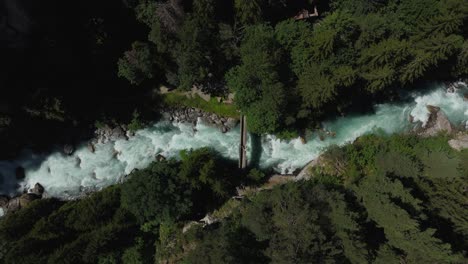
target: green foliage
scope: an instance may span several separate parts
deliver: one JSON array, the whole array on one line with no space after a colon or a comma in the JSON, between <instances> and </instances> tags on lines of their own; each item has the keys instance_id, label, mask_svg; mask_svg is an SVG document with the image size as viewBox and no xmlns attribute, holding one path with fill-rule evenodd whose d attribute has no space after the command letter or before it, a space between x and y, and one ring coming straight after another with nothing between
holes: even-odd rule
<instances>
[{"instance_id":1,"label":"green foliage","mask_svg":"<svg viewBox=\"0 0 468 264\"><path fill-rule=\"evenodd\" d=\"M391 180L380 175L369 175L362 180L354 189L359 199L361 199L368 213L370 219L376 222L378 227L383 228L388 246L397 251L402 251L405 259L410 262L414 263L422 260L432 262L447 263L456 262L461 260L461 256L452 254L450 245L433 236L436 230L432 229L422 229L416 218L421 217L421 201L413 197L398 179ZM402 208L397 201L407 206ZM386 186L386 189L379 188L379 186Z\"/></svg>"},{"instance_id":2,"label":"green foliage","mask_svg":"<svg viewBox=\"0 0 468 264\"><path fill-rule=\"evenodd\" d=\"M135 132L144 128L145 126L145 124L140 117L140 114L136 109L133 113L131 122L127 125L129 131Z\"/></svg>"},{"instance_id":3,"label":"green foliage","mask_svg":"<svg viewBox=\"0 0 468 264\"><path fill-rule=\"evenodd\" d=\"M126 79L133 84L137 85L142 83L146 79L150 79L155 76L155 72L154 61L150 46L146 43L140 42L134 42L130 51L125 52L124 56L118 61L118 76Z\"/></svg>"},{"instance_id":4,"label":"green foliage","mask_svg":"<svg viewBox=\"0 0 468 264\"><path fill-rule=\"evenodd\" d=\"M120 209L120 189L116 187L111 187L78 201L62 202L47 199L33 202L28 208L22 209L17 213L9 215L6 219L0 222L0 233L3 239L9 241L4 258L5 263L96 263L105 259L120 258L120 253L114 253L127 246L127 239L130 234L135 232L133 218ZM17 230L10 224L8 219L15 223L21 231ZM7 235L11 231L15 231L15 236ZM28 221L21 220L26 216Z\"/></svg>"},{"instance_id":5,"label":"green foliage","mask_svg":"<svg viewBox=\"0 0 468 264\"><path fill-rule=\"evenodd\" d=\"M255 169L251 169L248 174L247 177L254 182L261 182L265 177L266 176L265 173L259 170L254 168Z\"/></svg>"},{"instance_id":6,"label":"green foliage","mask_svg":"<svg viewBox=\"0 0 468 264\"><path fill-rule=\"evenodd\" d=\"M184 151L181 154L182 161L179 173L179 177L184 181L191 185L192 188L200 191L199 196L202 194L207 195L211 193L217 197L226 197L231 190L230 182L226 180L234 172L232 170L234 166L223 160L212 150L208 148L201 148L190 152ZM202 197L198 197L195 199L199 199Z\"/></svg>"},{"instance_id":7,"label":"green foliage","mask_svg":"<svg viewBox=\"0 0 468 264\"><path fill-rule=\"evenodd\" d=\"M201 242L197 246L197 248L189 253L185 260L188 263L233 263L231 264L240 263L269 263L268 258L262 254L264 247L264 243L257 241L253 233L235 221L227 221L229 222L222 224L221 228L220 228L215 231L203 235Z\"/></svg>"},{"instance_id":8,"label":"green foliage","mask_svg":"<svg viewBox=\"0 0 468 264\"><path fill-rule=\"evenodd\" d=\"M303 102L306 106L316 108L321 108L325 104L333 100L337 93L335 84L332 77L322 72L319 65L313 64L306 68L299 78L298 85L298 89L300 90Z\"/></svg>"},{"instance_id":9,"label":"green foliage","mask_svg":"<svg viewBox=\"0 0 468 264\"><path fill-rule=\"evenodd\" d=\"M44 217L46 217L59 207L60 207L61 203L54 199L49 199L45 200L39 200L35 201L29 205L27 210L22 210L14 214L10 214L6 217L0 221L0 235L3 241L12 241L17 240L26 235L32 228L37 221Z\"/></svg>"},{"instance_id":10,"label":"green foliage","mask_svg":"<svg viewBox=\"0 0 468 264\"><path fill-rule=\"evenodd\" d=\"M246 25L255 24L261 21L262 21L262 15L261 4L262 0L235 0L234 3L236 16L238 21L242 24Z\"/></svg>"},{"instance_id":11,"label":"green foliage","mask_svg":"<svg viewBox=\"0 0 468 264\"><path fill-rule=\"evenodd\" d=\"M229 72L226 77L229 87L236 92L236 103L240 110L246 113L249 119L249 130L255 133L271 133L276 131L280 127L284 115L286 91L280 80L280 74L283 74L279 70L282 60L282 53L275 38L273 28L265 25L250 26L246 30L245 36L240 49L242 64Z\"/></svg>"},{"instance_id":12,"label":"green foliage","mask_svg":"<svg viewBox=\"0 0 468 264\"><path fill-rule=\"evenodd\" d=\"M177 219L189 213L192 205L190 199L191 189L179 179L178 172L177 163L173 161L165 163L152 163L147 169L138 171L132 173L129 179L122 187L122 195L121 199L122 205L130 211L137 218L138 222L142 224L149 221L155 221L160 222L166 219Z\"/></svg>"},{"instance_id":13,"label":"green foliage","mask_svg":"<svg viewBox=\"0 0 468 264\"><path fill-rule=\"evenodd\" d=\"M326 201L326 191L322 188L303 183L303 188L298 184L290 184L274 189L268 193L262 193L256 196L243 214L242 223L253 232L260 241L268 241L268 247L265 252L272 262L281 263L306 263L312 261L322 262L343 261L343 252L340 248L339 243L333 233L327 217L330 209Z\"/></svg>"}]
</instances>

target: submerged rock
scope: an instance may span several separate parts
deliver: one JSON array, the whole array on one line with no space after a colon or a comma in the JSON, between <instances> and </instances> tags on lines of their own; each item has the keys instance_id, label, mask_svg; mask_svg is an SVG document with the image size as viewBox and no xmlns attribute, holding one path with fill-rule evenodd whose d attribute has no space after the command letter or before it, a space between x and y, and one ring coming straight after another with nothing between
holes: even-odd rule
<instances>
[{"instance_id":1,"label":"submerged rock","mask_svg":"<svg viewBox=\"0 0 468 264\"><path fill-rule=\"evenodd\" d=\"M64 144L63 150L64 154L69 156L73 154L75 150L74 146L70 144L66 144L65 146Z\"/></svg>"},{"instance_id":2,"label":"submerged rock","mask_svg":"<svg viewBox=\"0 0 468 264\"><path fill-rule=\"evenodd\" d=\"M91 142L89 142L87 146L88 150L92 153L96 152L95 151L95 147L93 143Z\"/></svg>"}]
</instances>

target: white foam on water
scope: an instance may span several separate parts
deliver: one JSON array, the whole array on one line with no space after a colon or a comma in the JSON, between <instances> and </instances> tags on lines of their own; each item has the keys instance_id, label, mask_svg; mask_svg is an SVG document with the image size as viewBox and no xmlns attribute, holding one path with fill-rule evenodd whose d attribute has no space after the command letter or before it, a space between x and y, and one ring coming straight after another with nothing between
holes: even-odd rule
<instances>
[{"instance_id":1,"label":"white foam on water","mask_svg":"<svg viewBox=\"0 0 468 264\"><path fill-rule=\"evenodd\" d=\"M26 151L17 161L0 161L0 193L12 194L25 188L29 188L38 182L44 186L48 195L63 198L68 198L78 195L84 190L94 190L117 183L123 177L135 169L142 169L148 166L158 153L168 157L178 158L181 150L211 147L227 158L238 159L240 132L238 127L226 133L222 133L217 129L198 123L195 128L188 124L173 124L169 122L159 122L138 132L128 140L121 140L96 145L94 154L90 152L84 143L72 156L66 156L59 152L41 156ZM412 93L406 103L376 105L374 113L363 115L342 117L322 123L325 129L335 132L336 136L320 140L317 135L312 135L304 145L299 139L285 141L270 135L262 136L261 143L260 167L272 167L280 173L290 173L318 157L325 148L332 144L342 145L351 142L360 136L380 130L387 133L401 132L411 128L407 118L412 115L415 121L427 122L428 116L426 105L440 106L454 124L468 121L468 102L463 101L463 90L449 94L441 86L428 90L423 94ZM25 168L26 177L18 189L14 170L18 166ZM248 150L252 149L251 140L249 140Z\"/></svg>"}]
</instances>

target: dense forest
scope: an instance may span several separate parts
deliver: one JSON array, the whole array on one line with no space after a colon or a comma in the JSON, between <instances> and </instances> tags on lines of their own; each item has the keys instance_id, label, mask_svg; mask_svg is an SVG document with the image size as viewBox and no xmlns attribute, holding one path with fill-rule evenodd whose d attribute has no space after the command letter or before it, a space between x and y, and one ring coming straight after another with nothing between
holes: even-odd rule
<instances>
[{"instance_id":1,"label":"dense forest","mask_svg":"<svg viewBox=\"0 0 468 264\"><path fill-rule=\"evenodd\" d=\"M39 152L58 144L74 143L91 138L97 126L125 124L138 129L158 119L169 100L158 92L161 85L175 91L187 91L195 87L210 95L225 97L234 92L234 114L241 113L247 115L249 131L255 134L274 134L282 138L295 137L318 126L326 118L371 110L375 103L398 100L400 90L418 89L423 82L458 80L468 78L468 2L464 0L115 0L64 2L56 0L0 0L0 160L15 157L24 147ZM456 151L447 144L450 135L422 138L412 134L386 135L377 133L360 137L353 143L328 148L310 172L311 179L263 188L272 172L253 168L239 170L236 163L207 148L182 151L180 158L156 161L145 169L135 170L120 183L76 200L65 201L49 197L31 202L27 207L0 218L0 263L299 263L468 263L468 150ZM316 10L312 18L295 20L295 15ZM172 97L173 104L184 105L184 100ZM237 191L243 186L250 190L241 196ZM212 112L222 115L214 106Z\"/></svg>"},{"instance_id":2,"label":"dense forest","mask_svg":"<svg viewBox=\"0 0 468 264\"><path fill-rule=\"evenodd\" d=\"M248 194L242 200L230 199L238 184L251 185L260 184L263 180L262 172L253 170L245 174L235 170L235 165L218 157L208 149L185 152L180 162L172 160L154 163L146 169L132 173L123 184L110 187L81 200L66 202L50 199L37 200L28 207L0 221L0 260L4 263L273 263L466 263L468 243L467 177L468 173L468 151L457 152L448 146L446 136L422 139L412 135L396 136L363 136L353 144L332 147L322 156L320 165L313 168L311 180L287 183L268 190ZM221 221L209 225L191 222L200 219L208 212Z\"/></svg>"},{"instance_id":3,"label":"dense forest","mask_svg":"<svg viewBox=\"0 0 468 264\"><path fill-rule=\"evenodd\" d=\"M416 88L419 81L450 80L467 77L468 61L467 26L468 6L464 0L336 0L332 1L278 0L174 0L82 1L71 7L56 0L48 0L39 5L28 0L3 0L0 6L1 64L0 85L3 89L0 99L0 138L3 149L2 156L11 156L24 146L40 149L53 143L65 143L90 136L96 122L112 124L131 122L134 117L156 121L160 97L148 95L162 84L178 90L188 90L194 85L213 95L222 95L235 91L237 108L248 116L251 132L294 136L304 129L314 128L324 117L369 110L373 102L398 99L396 91L403 88ZM320 16L297 21L292 18L303 9L311 11L315 6Z\"/></svg>"}]
</instances>

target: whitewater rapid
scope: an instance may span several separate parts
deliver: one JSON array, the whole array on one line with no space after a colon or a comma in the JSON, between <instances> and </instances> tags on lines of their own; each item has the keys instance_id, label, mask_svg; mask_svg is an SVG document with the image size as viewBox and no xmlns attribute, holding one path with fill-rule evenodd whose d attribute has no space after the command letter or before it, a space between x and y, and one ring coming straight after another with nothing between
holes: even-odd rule
<instances>
[{"instance_id":1,"label":"whitewater rapid","mask_svg":"<svg viewBox=\"0 0 468 264\"><path fill-rule=\"evenodd\" d=\"M117 183L134 169L143 169L155 160L155 155L178 158L181 150L211 147L227 158L238 159L240 132L238 127L226 133L221 133L218 129L207 126L199 122L194 129L190 124L174 123L163 121L136 132L134 137L96 145L94 154L89 150L84 142L72 156L66 156L59 151L46 155L38 155L26 150L16 161L0 161L0 194L12 195L32 186L38 182L44 186L48 195L65 199L74 197L85 191L93 191ZM262 136L259 164L263 168L270 167L281 173L292 173L320 155L327 146L334 144L341 145L351 142L361 135L378 131L389 133L403 132L410 129L411 125L408 120L411 113L415 121L427 122L428 116L426 105L440 106L454 125L464 124L468 119L468 102L464 101L463 96L468 90L465 84L460 85L461 89L454 93L447 93L442 84L424 88L425 93L414 93L406 95L407 101L393 104L379 104L374 107L374 112L364 115L340 117L323 123L325 129L336 133L335 137L327 137L322 141L315 133L308 138L305 145L298 139L286 141L277 139L274 135ZM25 168L26 177L21 183L15 180L15 169L19 166ZM252 149L252 140L248 141L248 154Z\"/></svg>"}]
</instances>

